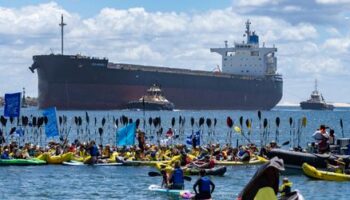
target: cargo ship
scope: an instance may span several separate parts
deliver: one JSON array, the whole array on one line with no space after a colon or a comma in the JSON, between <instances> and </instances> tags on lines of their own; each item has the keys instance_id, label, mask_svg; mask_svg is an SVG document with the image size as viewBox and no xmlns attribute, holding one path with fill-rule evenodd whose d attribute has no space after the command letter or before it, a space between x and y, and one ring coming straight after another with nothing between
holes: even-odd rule
<instances>
[{"instance_id":1,"label":"cargo ship","mask_svg":"<svg viewBox=\"0 0 350 200\"><path fill-rule=\"evenodd\" d=\"M283 80L281 75L277 73L277 60L275 56L278 48L272 47L259 46L259 36L250 30L250 21L246 22L245 41L235 44L229 48L227 40L222 48L211 48L210 52L216 52L222 56L222 65L221 70L216 72L165 67L150 66L110 62L105 58L97 58L78 55L63 55L63 27L66 25L61 17L61 54L37 55L33 56L33 63L29 68L33 73L38 72L38 100L39 108L44 108L55 106L59 109L97 110L114 109L123 109L129 101L139 98L150 85L156 84L161 86L167 99L175 104L177 109L212 109L221 110L225 109L240 110L268 110L274 107L282 98L283 88Z\"/></svg>"}]
</instances>

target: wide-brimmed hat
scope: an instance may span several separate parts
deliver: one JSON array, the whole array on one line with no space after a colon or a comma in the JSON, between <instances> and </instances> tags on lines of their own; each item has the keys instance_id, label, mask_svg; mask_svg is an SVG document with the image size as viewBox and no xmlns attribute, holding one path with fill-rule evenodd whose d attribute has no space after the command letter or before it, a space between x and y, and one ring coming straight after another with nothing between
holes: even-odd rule
<instances>
[{"instance_id":1,"label":"wide-brimmed hat","mask_svg":"<svg viewBox=\"0 0 350 200\"><path fill-rule=\"evenodd\" d=\"M279 157L273 157L267 164L265 168L272 167L273 167L281 171L284 171L285 170L284 166L284 162L283 160L278 158Z\"/></svg>"}]
</instances>

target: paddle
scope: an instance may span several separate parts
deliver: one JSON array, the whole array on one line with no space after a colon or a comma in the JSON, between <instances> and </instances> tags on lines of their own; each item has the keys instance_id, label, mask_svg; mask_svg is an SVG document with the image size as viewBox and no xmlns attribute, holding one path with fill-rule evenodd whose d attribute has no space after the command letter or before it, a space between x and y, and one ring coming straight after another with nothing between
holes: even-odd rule
<instances>
[{"instance_id":1,"label":"paddle","mask_svg":"<svg viewBox=\"0 0 350 200\"><path fill-rule=\"evenodd\" d=\"M248 119L246 119L245 124L246 122L246 126L248 130L249 141L251 138L251 121Z\"/></svg>"},{"instance_id":2,"label":"paddle","mask_svg":"<svg viewBox=\"0 0 350 200\"><path fill-rule=\"evenodd\" d=\"M268 121L265 117L264 119L263 124L264 131L263 132L263 141L264 139L263 143L264 143L262 146L266 144L267 140L267 129Z\"/></svg>"},{"instance_id":3,"label":"paddle","mask_svg":"<svg viewBox=\"0 0 350 200\"><path fill-rule=\"evenodd\" d=\"M162 176L163 175L157 172L149 172L148 175L152 177L158 176ZM184 180L189 181L193 180L192 179L191 177L187 176L183 176Z\"/></svg>"},{"instance_id":4,"label":"paddle","mask_svg":"<svg viewBox=\"0 0 350 200\"><path fill-rule=\"evenodd\" d=\"M226 122L227 122L227 126L228 126L230 131L229 131L228 135L229 133L228 137L229 143L231 147L232 133L233 119L232 121L231 117L228 116Z\"/></svg>"},{"instance_id":5,"label":"paddle","mask_svg":"<svg viewBox=\"0 0 350 200\"><path fill-rule=\"evenodd\" d=\"M340 119L340 125L342 132L342 138L344 138L344 134L343 123L342 119Z\"/></svg>"},{"instance_id":6,"label":"paddle","mask_svg":"<svg viewBox=\"0 0 350 200\"><path fill-rule=\"evenodd\" d=\"M278 116L276 119L276 132L275 139L277 144L278 144L279 132L280 119Z\"/></svg>"},{"instance_id":7,"label":"paddle","mask_svg":"<svg viewBox=\"0 0 350 200\"><path fill-rule=\"evenodd\" d=\"M289 118L290 130L290 141L292 141L292 128L293 118L291 117Z\"/></svg>"}]
</instances>

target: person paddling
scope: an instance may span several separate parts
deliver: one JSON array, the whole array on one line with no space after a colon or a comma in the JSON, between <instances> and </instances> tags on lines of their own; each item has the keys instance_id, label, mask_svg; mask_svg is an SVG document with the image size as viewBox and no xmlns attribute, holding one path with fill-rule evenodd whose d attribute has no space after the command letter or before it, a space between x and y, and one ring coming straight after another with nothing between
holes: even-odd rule
<instances>
[{"instance_id":1,"label":"person paddling","mask_svg":"<svg viewBox=\"0 0 350 200\"><path fill-rule=\"evenodd\" d=\"M291 193L292 182L289 181L287 177L285 177L284 179L283 177L283 182L279 189L280 194L281 192L281 197L282 199L288 197Z\"/></svg>"},{"instance_id":2,"label":"person paddling","mask_svg":"<svg viewBox=\"0 0 350 200\"><path fill-rule=\"evenodd\" d=\"M174 170L171 176L170 182L171 186L170 189L176 189L183 190L184 188L184 176L183 171L180 166L180 163L176 161Z\"/></svg>"},{"instance_id":3,"label":"person paddling","mask_svg":"<svg viewBox=\"0 0 350 200\"><path fill-rule=\"evenodd\" d=\"M215 188L215 184L206 176L206 172L203 168L201 171L200 169L200 177L195 183L193 186L193 190L195 191L195 199L198 200L211 199L211 194L214 192ZM197 192L197 188L198 186L198 190Z\"/></svg>"}]
</instances>

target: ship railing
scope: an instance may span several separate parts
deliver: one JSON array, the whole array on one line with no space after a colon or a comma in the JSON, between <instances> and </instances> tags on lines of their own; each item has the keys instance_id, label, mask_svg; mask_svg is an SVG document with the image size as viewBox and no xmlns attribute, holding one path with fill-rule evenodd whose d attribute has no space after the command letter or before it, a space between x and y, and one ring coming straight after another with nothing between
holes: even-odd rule
<instances>
[{"instance_id":1,"label":"ship railing","mask_svg":"<svg viewBox=\"0 0 350 200\"><path fill-rule=\"evenodd\" d=\"M107 68L116 69L121 69L139 71L159 72L166 73L178 73L192 75L207 76L222 77L231 78L235 78L247 80L262 80L266 78L263 74L263 76L255 76L243 75L224 73L218 73L207 71L194 70L184 69L175 68L163 67L148 66L119 63L109 63Z\"/></svg>"}]
</instances>

